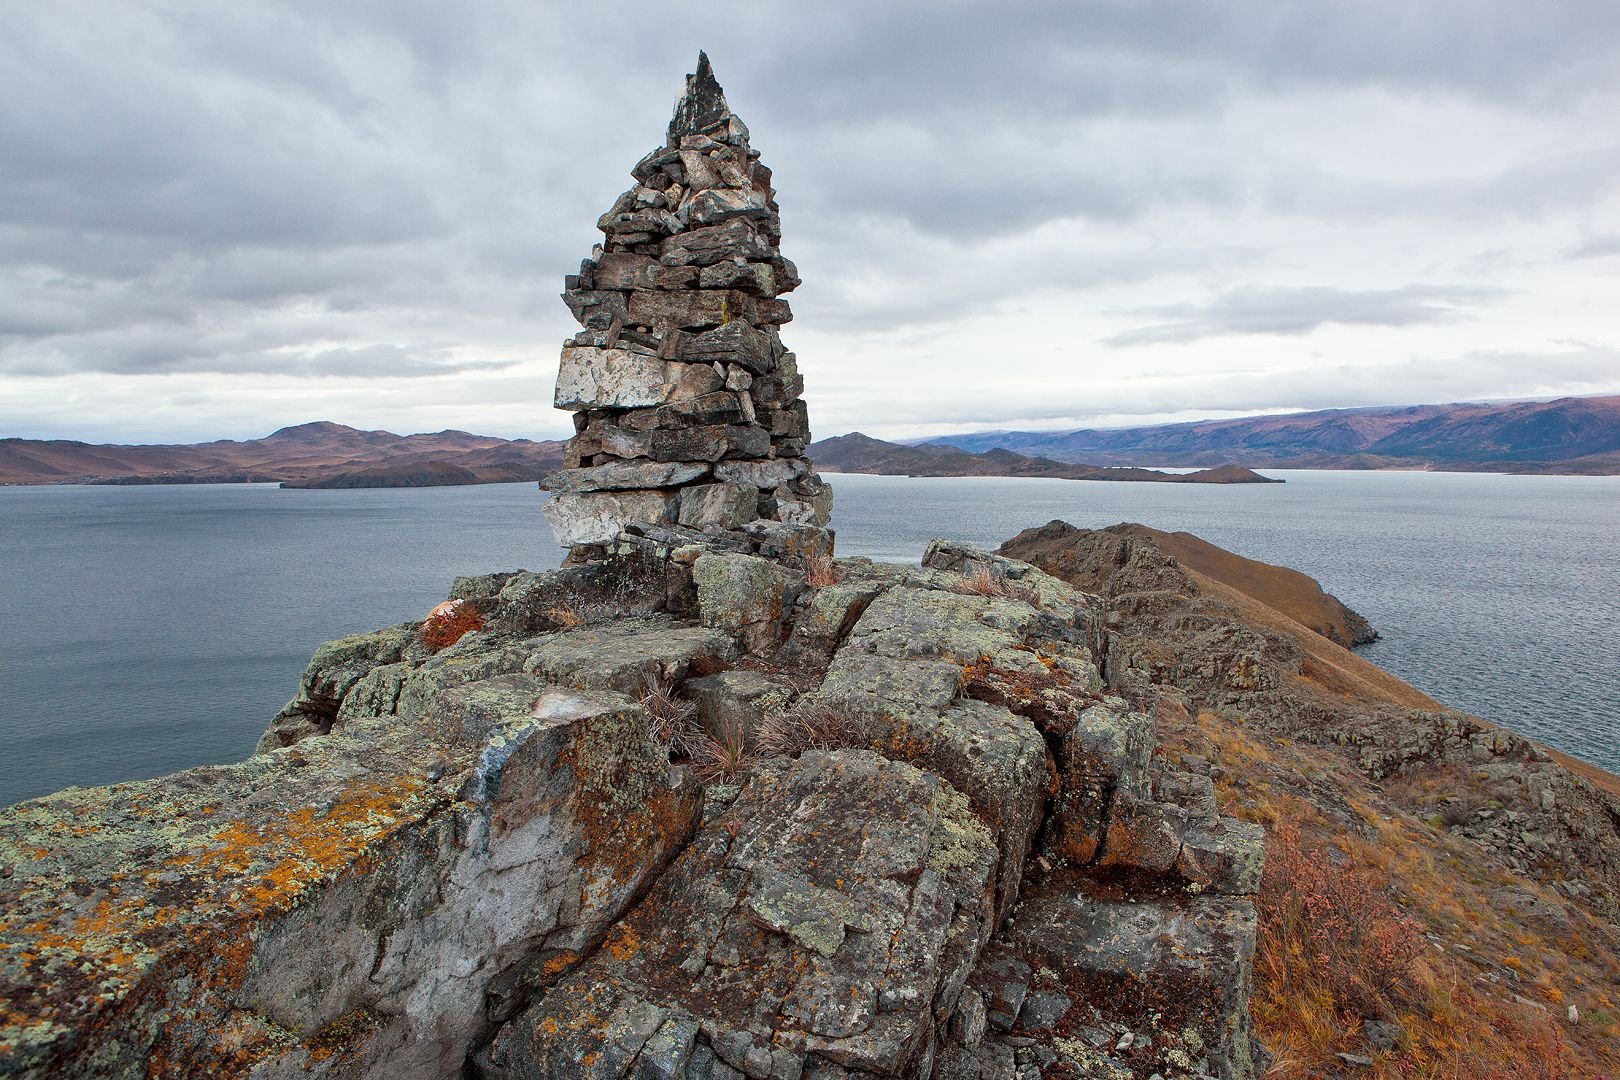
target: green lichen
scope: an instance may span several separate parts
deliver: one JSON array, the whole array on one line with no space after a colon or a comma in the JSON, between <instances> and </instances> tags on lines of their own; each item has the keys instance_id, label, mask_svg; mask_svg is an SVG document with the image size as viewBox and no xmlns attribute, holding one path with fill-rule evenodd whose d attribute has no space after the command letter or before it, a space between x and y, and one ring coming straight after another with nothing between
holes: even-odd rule
<instances>
[{"instance_id":1,"label":"green lichen","mask_svg":"<svg viewBox=\"0 0 1620 1080\"><path fill-rule=\"evenodd\" d=\"M1108 1080L1132 1080L1132 1072L1116 1063L1078 1038L1057 1037L1052 1040L1053 1048L1081 1068L1083 1075Z\"/></svg>"},{"instance_id":2,"label":"green lichen","mask_svg":"<svg viewBox=\"0 0 1620 1080\"><path fill-rule=\"evenodd\" d=\"M926 863L929 868L942 875L973 865L994 849L994 841L988 828L970 808L967 797L943 782L934 792L932 808L936 824L930 838Z\"/></svg>"}]
</instances>

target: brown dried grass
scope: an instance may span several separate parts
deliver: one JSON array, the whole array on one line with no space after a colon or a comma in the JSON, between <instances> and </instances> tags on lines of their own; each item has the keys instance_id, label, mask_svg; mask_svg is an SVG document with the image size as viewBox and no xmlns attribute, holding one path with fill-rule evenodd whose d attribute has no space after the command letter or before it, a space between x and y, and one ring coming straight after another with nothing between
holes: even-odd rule
<instances>
[{"instance_id":1,"label":"brown dried grass","mask_svg":"<svg viewBox=\"0 0 1620 1080\"><path fill-rule=\"evenodd\" d=\"M830 750L855 745L857 734L853 724L846 715L828 706L819 704L802 704L786 710L769 714L762 719L756 730L756 741L762 756L784 756L795 757L808 750Z\"/></svg>"},{"instance_id":2,"label":"brown dried grass","mask_svg":"<svg viewBox=\"0 0 1620 1080\"><path fill-rule=\"evenodd\" d=\"M717 734L708 734L700 739L691 757L691 763L698 777L707 784L739 784L759 761L759 756L749 745L746 732L734 725L729 725Z\"/></svg>"},{"instance_id":3,"label":"brown dried grass","mask_svg":"<svg viewBox=\"0 0 1620 1080\"><path fill-rule=\"evenodd\" d=\"M639 701L646 716L649 737L675 755L683 757L692 757L706 736L697 723L697 707L695 703L679 698L671 681L649 672Z\"/></svg>"},{"instance_id":4,"label":"brown dried grass","mask_svg":"<svg viewBox=\"0 0 1620 1080\"><path fill-rule=\"evenodd\" d=\"M837 584L840 578L835 562L830 554L819 552L808 557L806 561L806 569L807 585L816 588L826 587Z\"/></svg>"}]
</instances>

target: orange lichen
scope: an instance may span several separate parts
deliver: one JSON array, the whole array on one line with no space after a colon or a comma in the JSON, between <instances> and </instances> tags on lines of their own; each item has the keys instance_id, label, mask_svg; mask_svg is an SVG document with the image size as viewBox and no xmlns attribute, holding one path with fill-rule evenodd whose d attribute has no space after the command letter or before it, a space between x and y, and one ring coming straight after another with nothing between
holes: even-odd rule
<instances>
[{"instance_id":1,"label":"orange lichen","mask_svg":"<svg viewBox=\"0 0 1620 1080\"><path fill-rule=\"evenodd\" d=\"M549 958L542 964L540 973L543 978L550 978L562 974L578 963L581 958L579 954L572 950L565 950L562 952Z\"/></svg>"},{"instance_id":2,"label":"orange lichen","mask_svg":"<svg viewBox=\"0 0 1620 1080\"><path fill-rule=\"evenodd\" d=\"M352 1055L383 1026L381 1020L367 1009L356 1009L337 1018L325 1025L307 1040L305 1045L311 1062L320 1062L334 1057Z\"/></svg>"},{"instance_id":3,"label":"orange lichen","mask_svg":"<svg viewBox=\"0 0 1620 1080\"><path fill-rule=\"evenodd\" d=\"M620 962L627 962L639 952L641 944L640 935L630 924L621 924L616 927L603 946L614 959Z\"/></svg>"}]
</instances>

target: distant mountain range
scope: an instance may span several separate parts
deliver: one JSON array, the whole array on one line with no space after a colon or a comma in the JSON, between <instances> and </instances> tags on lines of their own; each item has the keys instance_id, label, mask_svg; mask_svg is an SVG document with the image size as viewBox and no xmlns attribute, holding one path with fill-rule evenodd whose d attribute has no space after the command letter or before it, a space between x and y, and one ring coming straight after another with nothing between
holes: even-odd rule
<instances>
[{"instance_id":1,"label":"distant mountain range","mask_svg":"<svg viewBox=\"0 0 1620 1080\"><path fill-rule=\"evenodd\" d=\"M1338 410L1133 428L1055 432L998 432L943 437L920 445L902 445L854 433L810 444L808 455L827 471L928 476L1031 476L1079 479L1209 483L1267 482L1251 468L1411 468L1528 473L1620 474L1620 395L1515 403L1434 405ZM98 483L111 484L279 482L288 487L410 487L536 480L563 465L562 441L509 440L454 430L404 436L385 431L365 431L330 422L315 422L280 429L263 439L176 445L100 445L64 440L0 439L0 484ZM1153 472L1151 465L1202 469L1190 476Z\"/></svg>"},{"instance_id":2,"label":"distant mountain range","mask_svg":"<svg viewBox=\"0 0 1620 1080\"><path fill-rule=\"evenodd\" d=\"M1130 428L1047 432L1010 431L944 436L929 442L975 452L1002 449L1063 461L1103 465L1207 467L1236 462L1254 468L1326 468L1349 469L1410 468L1523 473L1620 474L1620 396L1564 398L1542 402L1431 405L1335 410Z\"/></svg>"},{"instance_id":3,"label":"distant mountain range","mask_svg":"<svg viewBox=\"0 0 1620 1080\"><path fill-rule=\"evenodd\" d=\"M405 436L383 431L365 431L329 422L315 422L281 429L262 439L179 445L96 445L76 441L0 439L0 484L147 484L275 482L294 488L418 487L536 480L563 465L562 441L508 440L453 430ZM808 451L822 468L832 471L930 476L1039 476L1087 479L1217 483L1268 482L1247 469L1223 468L1184 476L1141 469L1107 469L1034 458L1003 450L975 454L943 446L904 446L853 433L813 444Z\"/></svg>"},{"instance_id":4,"label":"distant mountain range","mask_svg":"<svg viewBox=\"0 0 1620 1080\"><path fill-rule=\"evenodd\" d=\"M73 441L0 439L0 484L86 483L137 484L280 482L289 487L402 487L534 480L562 465L562 442L508 440L454 430L404 436L384 431L364 431L331 422L315 422L281 429L262 439L178 445L96 445Z\"/></svg>"}]
</instances>

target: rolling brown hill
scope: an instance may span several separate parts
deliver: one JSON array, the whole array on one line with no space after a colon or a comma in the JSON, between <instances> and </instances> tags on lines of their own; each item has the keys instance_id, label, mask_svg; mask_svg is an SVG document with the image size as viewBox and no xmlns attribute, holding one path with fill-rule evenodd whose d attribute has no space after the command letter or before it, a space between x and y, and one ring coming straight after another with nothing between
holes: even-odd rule
<instances>
[{"instance_id":1,"label":"rolling brown hill","mask_svg":"<svg viewBox=\"0 0 1620 1080\"><path fill-rule=\"evenodd\" d=\"M562 442L510 440L453 430L403 436L385 431L365 431L329 422L315 422L281 429L262 439L179 445L95 445L76 441L0 439L0 484L92 483L107 484L281 482L291 487L421 486L535 480L562 465Z\"/></svg>"}]
</instances>

